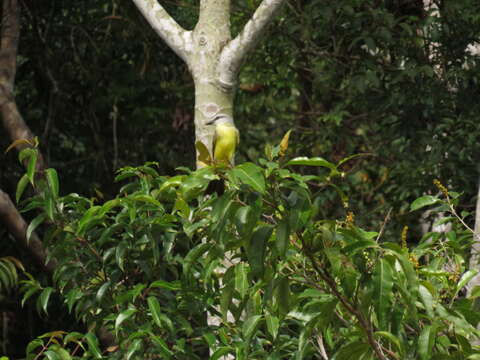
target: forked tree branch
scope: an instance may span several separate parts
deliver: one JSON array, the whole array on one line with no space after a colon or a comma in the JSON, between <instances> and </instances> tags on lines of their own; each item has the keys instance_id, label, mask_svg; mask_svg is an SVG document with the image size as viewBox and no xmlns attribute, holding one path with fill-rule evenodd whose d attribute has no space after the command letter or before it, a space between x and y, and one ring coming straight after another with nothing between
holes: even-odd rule
<instances>
[{"instance_id":1,"label":"forked tree branch","mask_svg":"<svg viewBox=\"0 0 480 360\"><path fill-rule=\"evenodd\" d=\"M281 7L285 0L263 0L253 15L239 34L224 47L220 56L220 60L218 66L219 81L222 86L228 88L232 88L241 65L248 52L253 49L268 25L272 22L274 17Z\"/></svg>"},{"instance_id":2,"label":"forked tree branch","mask_svg":"<svg viewBox=\"0 0 480 360\"><path fill-rule=\"evenodd\" d=\"M155 31L167 44L176 54L186 62L192 45L192 39L191 32L184 29L176 22L158 2L157 0L132 0L143 15Z\"/></svg>"}]
</instances>

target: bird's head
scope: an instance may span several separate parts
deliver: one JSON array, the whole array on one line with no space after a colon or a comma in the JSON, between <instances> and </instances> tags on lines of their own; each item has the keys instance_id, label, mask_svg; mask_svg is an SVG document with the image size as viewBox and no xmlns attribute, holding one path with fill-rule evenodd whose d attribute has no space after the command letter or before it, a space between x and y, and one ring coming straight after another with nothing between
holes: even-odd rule
<instances>
[{"instance_id":1,"label":"bird's head","mask_svg":"<svg viewBox=\"0 0 480 360\"><path fill-rule=\"evenodd\" d=\"M208 125L216 125L214 126L223 125L233 125L234 122L233 121L232 117L229 116L225 114L218 114L210 121L205 124Z\"/></svg>"}]
</instances>

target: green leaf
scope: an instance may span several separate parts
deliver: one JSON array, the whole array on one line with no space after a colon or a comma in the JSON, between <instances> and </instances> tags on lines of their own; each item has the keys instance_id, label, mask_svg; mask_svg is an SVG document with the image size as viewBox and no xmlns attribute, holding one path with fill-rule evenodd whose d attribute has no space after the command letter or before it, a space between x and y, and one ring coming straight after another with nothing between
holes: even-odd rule
<instances>
[{"instance_id":1,"label":"green leaf","mask_svg":"<svg viewBox=\"0 0 480 360\"><path fill-rule=\"evenodd\" d=\"M217 180L220 178L214 172L213 168L207 167L195 171L186 177L180 187L180 191L183 197L187 202L195 198L205 191L207 187L212 180Z\"/></svg>"},{"instance_id":2,"label":"green leaf","mask_svg":"<svg viewBox=\"0 0 480 360\"><path fill-rule=\"evenodd\" d=\"M279 325L279 321L278 317L274 316L270 314L266 314L268 315L265 315L265 319L267 327L267 329L270 335L272 336L273 340L275 340L278 334Z\"/></svg>"},{"instance_id":3,"label":"green leaf","mask_svg":"<svg viewBox=\"0 0 480 360\"><path fill-rule=\"evenodd\" d=\"M211 244L205 243L200 243L191 250L189 252L185 257L184 259L183 268L183 274L187 276L190 272L191 267L197 260L200 257L211 248Z\"/></svg>"},{"instance_id":4,"label":"green leaf","mask_svg":"<svg viewBox=\"0 0 480 360\"><path fill-rule=\"evenodd\" d=\"M277 299L279 317L284 318L286 314L290 311L290 290L289 281L287 277L282 277L278 279L276 291L276 301Z\"/></svg>"},{"instance_id":5,"label":"green leaf","mask_svg":"<svg viewBox=\"0 0 480 360\"><path fill-rule=\"evenodd\" d=\"M424 304L426 311L428 315L432 320L435 316L434 311L434 300L432 295L426 286L422 285L419 285L419 294L423 304Z\"/></svg>"},{"instance_id":6,"label":"green leaf","mask_svg":"<svg viewBox=\"0 0 480 360\"><path fill-rule=\"evenodd\" d=\"M53 221L54 220L55 208L55 201L52 196L49 195L51 194L46 194L45 203L44 208L47 215L48 219Z\"/></svg>"},{"instance_id":7,"label":"green leaf","mask_svg":"<svg viewBox=\"0 0 480 360\"><path fill-rule=\"evenodd\" d=\"M374 293L374 306L375 306L380 329L387 329L388 327L387 314L390 307L390 301L392 297L392 291L394 278L393 275L394 272L389 262L382 258L377 264L373 275Z\"/></svg>"},{"instance_id":8,"label":"green leaf","mask_svg":"<svg viewBox=\"0 0 480 360\"><path fill-rule=\"evenodd\" d=\"M38 299L38 303L40 307L44 312L44 313L48 315L47 308L49 299L54 289L51 287L46 287L41 293Z\"/></svg>"},{"instance_id":9,"label":"green leaf","mask_svg":"<svg viewBox=\"0 0 480 360\"><path fill-rule=\"evenodd\" d=\"M258 218L257 214L251 206L241 206L237 211L235 215L234 220L239 235L247 239L251 234L257 222Z\"/></svg>"},{"instance_id":10,"label":"green leaf","mask_svg":"<svg viewBox=\"0 0 480 360\"><path fill-rule=\"evenodd\" d=\"M32 221L28 226L26 232L26 236L27 242L28 244L31 237L32 234L39 225L46 219L46 215L44 214L40 214L32 220Z\"/></svg>"},{"instance_id":11,"label":"green leaf","mask_svg":"<svg viewBox=\"0 0 480 360\"><path fill-rule=\"evenodd\" d=\"M195 141L195 146L197 150L198 156L197 160L205 164L206 165L211 165L212 163L212 157L205 144L204 144L200 141Z\"/></svg>"},{"instance_id":12,"label":"green leaf","mask_svg":"<svg viewBox=\"0 0 480 360\"><path fill-rule=\"evenodd\" d=\"M374 337L377 339L381 338L385 339L395 346L400 355L403 355L404 351L403 347L400 341L396 336L389 332L385 331L378 331L374 333Z\"/></svg>"},{"instance_id":13,"label":"green leaf","mask_svg":"<svg viewBox=\"0 0 480 360\"><path fill-rule=\"evenodd\" d=\"M235 287L235 279L234 268L230 267L226 272L223 279L224 283L224 287L221 289L220 300L220 310L224 321L227 321L227 317L229 308L231 304Z\"/></svg>"},{"instance_id":14,"label":"green leaf","mask_svg":"<svg viewBox=\"0 0 480 360\"><path fill-rule=\"evenodd\" d=\"M260 315L255 315L246 319L243 324L242 328L242 332L243 336L247 341L251 339L257 330L258 327L261 320L262 320L262 316Z\"/></svg>"},{"instance_id":15,"label":"green leaf","mask_svg":"<svg viewBox=\"0 0 480 360\"><path fill-rule=\"evenodd\" d=\"M427 360L431 359L432 353L432 349L435 342L436 330L432 325L426 325L423 329L418 339L418 352L420 360Z\"/></svg>"},{"instance_id":16,"label":"green leaf","mask_svg":"<svg viewBox=\"0 0 480 360\"><path fill-rule=\"evenodd\" d=\"M441 200L435 196L427 195L416 199L410 206L410 211L414 211L424 207L432 205L441 202Z\"/></svg>"},{"instance_id":17,"label":"green leaf","mask_svg":"<svg viewBox=\"0 0 480 360\"><path fill-rule=\"evenodd\" d=\"M111 283L112 282L108 281L101 286L97 292L96 297L96 301L100 304L101 304L104 296L109 287L110 287Z\"/></svg>"},{"instance_id":18,"label":"green leaf","mask_svg":"<svg viewBox=\"0 0 480 360\"><path fill-rule=\"evenodd\" d=\"M45 177L46 177L49 188L54 198L57 198L59 194L59 182L57 173L55 169L51 168L45 170Z\"/></svg>"},{"instance_id":19,"label":"green leaf","mask_svg":"<svg viewBox=\"0 0 480 360\"><path fill-rule=\"evenodd\" d=\"M142 345L142 339L138 339L133 340L131 344L129 344L128 350L126 356L126 360L130 360L131 357L138 351L139 351Z\"/></svg>"},{"instance_id":20,"label":"green leaf","mask_svg":"<svg viewBox=\"0 0 480 360\"><path fill-rule=\"evenodd\" d=\"M90 332L85 335L86 341L87 339L88 349L89 353L94 356L95 359L102 359L101 351L100 351L98 343L98 339L96 337L93 333Z\"/></svg>"},{"instance_id":21,"label":"green leaf","mask_svg":"<svg viewBox=\"0 0 480 360\"><path fill-rule=\"evenodd\" d=\"M48 350L43 353L46 357L49 360L62 360L60 356L54 351L50 350Z\"/></svg>"},{"instance_id":22,"label":"green leaf","mask_svg":"<svg viewBox=\"0 0 480 360\"><path fill-rule=\"evenodd\" d=\"M176 290L180 290L181 288L181 286L179 282L169 282L162 280L158 280L151 283L150 288L164 288L166 289L175 291Z\"/></svg>"},{"instance_id":23,"label":"green leaf","mask_svg":"<svg viewBox=\"0 0 480 360\"><path fill-rule=\"evenodd\" d=\"M239 293L242 299L244 298L248 291L248 269L245 263L241 262L235 266L235 288Z\"/></svg>"},{"instance_id":24,"label":"green leaf","mask_svg":"<svg viewBox=\"0 0 480 360\"><path fill-rule=\"evenodd\" d=\"M474 278L479 272L478 270L472 269L467 271L461 276L461 277L456 286L454 297L458 294L458 292L464 288L472 278Z\"/></svg>"},{"instance_id":25,"label":"green leaf","mask_svg":"<svg viewBox=\"0 0 480 360\"><path fill-rule=\"evenodd\" d=\"M246 162L232 169L231 172L236 179L237 179L242 183L251 186L253 189L261 194L264 194L266 190L266 185L264 176L262 168L250 162Z\"/></svg>"},{"instance_id":26,"label":"green leaf","mask_svg":"<svg viewBox=\"0 0 480 360\"><path fill-rule=\"evenodd\" d=\"M163 340L159 337L154 335L151 333L149 333L151 339L154 344L159 350L163 356L167 359L171 359L173 355L173 353L168 347L164 340Z\"/></svg>"},{"instance_id":27,"label":"green leaf","mask_svg":"<svg viewBox=\"0 0 480 360\"><path fill-rule=\"evenodd\" d=\"M69 353L68 351L58 345L54 345L50 347L50 350L52 350L58 355L61 360L71 360L72 358Z\"/></svg>"},{"instance_id":28,"label":"green leaf","mask_svg":"<svg viewBox=\"0 0 480 360\"><path fill-rule=\"evenodd\" d=\"M336 165L320 157L315 157L311 158L305 157L297 157L287 162L287 166L293 165L300 166L315 166L328 168L334 171L338 170L337 169Z\"/></svg>"},{"instance_id":29,"label":"green leaf","mask_svg":"<svg viewBox=\"0 0 480 360\"><path fill-rule=\"evenodd\" d=\"M276 235L275 246L278 253L280 257L284 257L288 248L289 242L290 233L289 222L287 221L282 221L277 225L276 230Z\"/></svg>"},{"instance_id":30,"label":"green leaf","mask_svg":"<svg viewBox=\"0 0 480 360\"><path fill-rule=\"evenodd\" d=\"M39 291L40 291L40 288L36 287L30 287L23 295L21 303L22 308L23 307L26 301L32 296Z\"/></svg>"},{"instance_id":31,"label":"green leaf","mask_svg":"<svg viewBox=\"0 0 480 360\"><path fill-rule=\"evenodd\" d=\"M27 175L25 174L24 174L19 181L17 185L16 192L16 203L19 203L19 201L26 187L29 182L29 179Z\"/></svg>"},{"instance_id":32,"label":"green leaf","mask_svg":"<svg viewBox=\"0 0 480 360\"><path fill-rule=\"evenodd\" d=\"M247 256L248 260L251 270L252 275L260 277L263 276L265 259L265 251L268 239L269 239L272 233L273 229L271 226L261 226L252 235L250 243L247 250Z\"/></svg>"},{"instance_id":33,"label":"green leaf","mask_svg":"<svg viewBox=\"0 0 480 360\"><path fill-rule=\"evenodd\" d=\"M125 259L125 253L128 246L128 243L125 241L123 241L119 243L120 244L116 247L115 254L115 259L118 266L122 271L125 271L124 265Z\"/></svg>"},{"instance_id":34,"label":"green leaf","mask_svg":"<svg viewBox=\"0 0 480 360\"><path fill-rule=\"evenodd\" d=\"M37 154L35 151L32 156L29 159L27 166L27 176L31 184L34 185L34 179L36 167L37 159Z\"/></svg>"},{"instance_id":35,"label":"green leaf","mask_svg":"<svg viewBox=\"0 0 480 360\"><path fill-rule=\"evenodd\" d=\"M345 163L355 158L360 157L366 156L370 156L373 154L367 153L362 153L358 154L355 154L347 157L343 159L338 162L337 167L339 167Z\"/></svg>"},{"instance_id":36,"label":"green leaf","mask_svg":"<svg viewBox=\"0 0 480 360\"><path fill-rule=\"evenodd\" d=\"M137 309L133 308L129 308L129 309L123 311L116 317L115 324L115 332L118 332L119 328L119 327L124 321L128 319L137 312Z\"/></svg>"},{"instance_id":37,"label":"green leaf","mask_svg":"<svg viewBox=\"0 0 480 360\"><path fill-rule=\"evenodd\" d=\"M32 353L33 351L39 347L43 347L43 341L40 339L36 339L30 342L29 343L26 348L26 354L28 355Z\"/></svg>"},{"instance_id":38,"label":"green leaf","mask_svg":"<svg viewBox=\"0 0 480 360\"><path fill-rule=\"evenodd\" d=\"M153 296L151 296L147 298L147 300L148 306L155 323L158 325L156 326L162 327L161 324L160 314L161 314L160 310L160 306L159 302L157 298Z\"/></svg>"},{"instance_id":39,"label":"green leaf","mask_svg":"<svg viewBox=\"0 0 480 360\"><path fill-rule=\"evenodd\" d=\"M224 346L219 348L211 355L209 359L212 360L217 360L224 357L226 355L230 353L231 354L235 353L234 352L234 348L228 346Z\"/></svg>"},{"instance_id":40,"label":"green leaf","mask_svg":"<svg viewBox=\"0 0 480 360\"><path fill-rule=\"evenodd\" d=\"M337 360L358 360L362 359L363 355L370 350L370 346L363 342L359 341L355 341L345 346L342 346L339 351L335 354L334 359Z\"/></svg>"}]
</instances>

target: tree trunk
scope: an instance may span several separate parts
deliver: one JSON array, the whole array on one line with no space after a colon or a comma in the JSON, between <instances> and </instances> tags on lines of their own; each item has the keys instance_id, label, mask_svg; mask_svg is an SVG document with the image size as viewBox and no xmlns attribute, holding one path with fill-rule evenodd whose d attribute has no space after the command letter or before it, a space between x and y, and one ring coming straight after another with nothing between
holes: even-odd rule
<instances>
[{"instance_id":1,"label":"tree trunk","mask_svg":"<svg viewBox=\"0 0 480 360\"><path fill-rule=\"evenodd\" d=\"M159 36L185 61L194 80L195 88L195 119L196 141L202 141L212 153L212 145L214 130L212 126L206 124L219 114L224 114L233 118L233 101L237 76L241 65L246 55L254 46L285 0L263 0L244 28L235 38L231 40L230 21L230 0L201 0L199 19L194 29L190 31L183 29L164 9L156 0L132 0L136 5Z\"/></svg>"}]
</instances>

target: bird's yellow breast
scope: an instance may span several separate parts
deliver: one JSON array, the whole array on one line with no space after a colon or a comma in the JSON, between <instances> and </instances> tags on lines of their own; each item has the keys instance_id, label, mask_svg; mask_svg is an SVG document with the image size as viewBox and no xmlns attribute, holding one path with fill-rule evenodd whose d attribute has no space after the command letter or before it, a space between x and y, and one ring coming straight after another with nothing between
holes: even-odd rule
<instances>
[{"instance_id":1,"label":"bird's yellow breast","mask_svg":"<svg viewBox=\"0 0 480 360\"><path fill-rule=\"evenodd\" d=\"M214 159L217 161L231 163L233 159L238 141L239 138L238 131L234 126L221 124L221 125L216 126L215 132L214 151Z\"/></svg>"}]
</instances>

